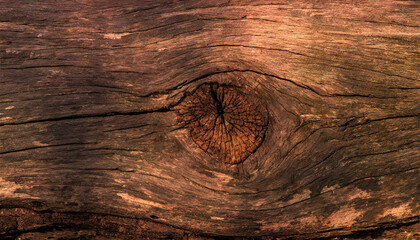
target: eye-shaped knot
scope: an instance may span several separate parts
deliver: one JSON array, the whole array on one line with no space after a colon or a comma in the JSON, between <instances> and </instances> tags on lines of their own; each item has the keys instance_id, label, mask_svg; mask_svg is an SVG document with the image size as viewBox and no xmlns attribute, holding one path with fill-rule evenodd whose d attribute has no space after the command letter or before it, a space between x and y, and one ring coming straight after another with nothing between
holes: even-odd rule
<instances>
[{"instance_id":1,"label":"eye-shaped knot","mask_svg":"<svg viewBox=\"0 0 420 240\"><path fill-rule=\"evenodd\" d=\"M215 156L220 160L226 163L234 164L242 162L260 146L264 138L268 123L268 116L261 108L244 93L234 86L222 85L215 83L201 85L194 93L185 98L175 109L185 127L190 131L190 135L193 141L204 151Z\"/></svg>"}]
</instances>

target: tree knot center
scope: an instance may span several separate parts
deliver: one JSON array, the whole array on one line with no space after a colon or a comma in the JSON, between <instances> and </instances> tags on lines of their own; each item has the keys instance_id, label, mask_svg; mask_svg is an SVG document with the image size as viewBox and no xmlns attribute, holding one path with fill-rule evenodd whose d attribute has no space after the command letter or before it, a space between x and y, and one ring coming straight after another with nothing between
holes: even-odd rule
<instances>
[{"instance_id":1,"label":"tree knot center","mask_svg":"<svg viewBox=\"0 0 420 240\"><path fill-rule=\"evenodd\" d=\"M197 88L195 92L185 98L175 109L179 117L180 122L189 130L192 140L204 151L215 156L220 160L226 163L234 164L242 162L260 146L264 138L268 123L268 117L252 99L241 91L237 87L225 85L220 85L216 83L204 84Z\"/></svg>"}]
</instances>

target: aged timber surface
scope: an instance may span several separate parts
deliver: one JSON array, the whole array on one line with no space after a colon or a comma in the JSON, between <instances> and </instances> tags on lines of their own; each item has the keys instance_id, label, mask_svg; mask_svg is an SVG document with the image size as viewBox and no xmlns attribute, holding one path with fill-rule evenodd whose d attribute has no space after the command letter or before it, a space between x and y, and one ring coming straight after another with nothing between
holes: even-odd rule
<instances>
[{"instance_id":1,"label":"aged timber surface","mask_svg":"<svg viewBox=\"0 0 420 240\"><path fill-rule=\"evenodd\" d=\"M365 1L200 1L131 0L109 1L78 0L14 1L0 0L0 238L42 239L52 237L65 239L84 238L190 238L226 236L245 236L291 238L388 236L394 239L413 239L419 236L420 206L419 187L420 147L420 89L418 56L420 35L419 5L416 1L369 0ZM195 90L207 83L234 86L258 101L267 110L268 124L261 143L241 164L227 164L210 152L205 152L191 137L191 133L179 120L176 108L186 103Z\"/></svg>"}]
</instances>

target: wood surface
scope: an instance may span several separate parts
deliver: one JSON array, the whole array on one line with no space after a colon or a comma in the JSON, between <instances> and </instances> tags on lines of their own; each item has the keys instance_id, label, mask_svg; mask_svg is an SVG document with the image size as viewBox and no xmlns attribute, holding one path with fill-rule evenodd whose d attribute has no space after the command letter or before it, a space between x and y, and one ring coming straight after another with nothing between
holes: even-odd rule
<instances>
[{"instance_id":1,"label":"wood surface","mask_svg":"<svg viewBox=\"0 0 420 240\"><path fill-rule=\"evenodd\" d=\"M121 0L117 1L79 0L10 1L0 0L0 239L41 239L120 239L161 238L194 239L236 237L260 237L264 239L357 238L415 239L420 236L420 194L419 178L420 156L419 5L417 1L372 0L362 1L330 1L198 0L180 1L158 0ZM221 161L213 154L204 152L193 140L174 109L200 86L208 82L234 86L263 105L268 115L268 125L261 145L241 164L229 164Z\"/></svg>"}]
</instances>

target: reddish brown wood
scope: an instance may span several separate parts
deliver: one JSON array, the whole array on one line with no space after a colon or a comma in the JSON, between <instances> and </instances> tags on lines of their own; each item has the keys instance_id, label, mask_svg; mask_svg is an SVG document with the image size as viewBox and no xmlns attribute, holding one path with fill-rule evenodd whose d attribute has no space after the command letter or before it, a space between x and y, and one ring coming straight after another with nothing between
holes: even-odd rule
<instances>
[{"instance_id":1,"label":"reddish brown wood","mask_svg":"<svg viewBox=\"0 0 420 240\"><path fill-rule=\"evenodd\" d=\"M192 95L187 97L179 104L174 108L179 116L180 121L184 128L187 128L192 139L203 151L212 155L222 162L233 164L241 163L259 147L264 139L268 123L268 117L262 107L257 105L250 100L247 94L232 86L219 85L215 83L201 85Z\"/></svg>"},{"instance_id":2,"label":"reddish brown wood","mask_svg":"<svg viewBox=\"0 0 420 240\"><path fill-rule=\"evenodd\" d=\"M51 236L57 238L172 238L229 237L292 238L346 237L362 238L370 236L399 239L418 237L419 208L420 126L420 90L418 57L419 41L418 1L377 0L357 1L275 1L218 0L156 1L135 0L105 1L78 0L12 1L0 0L0 238L42 239ZM255 148L240 164L225 164L216 154L203 151L180 119L177 110L194 91L208 82L238 88L254 106L262 106L269 120L263 141L249 144Z\"/></svg>"}]
</instances>

